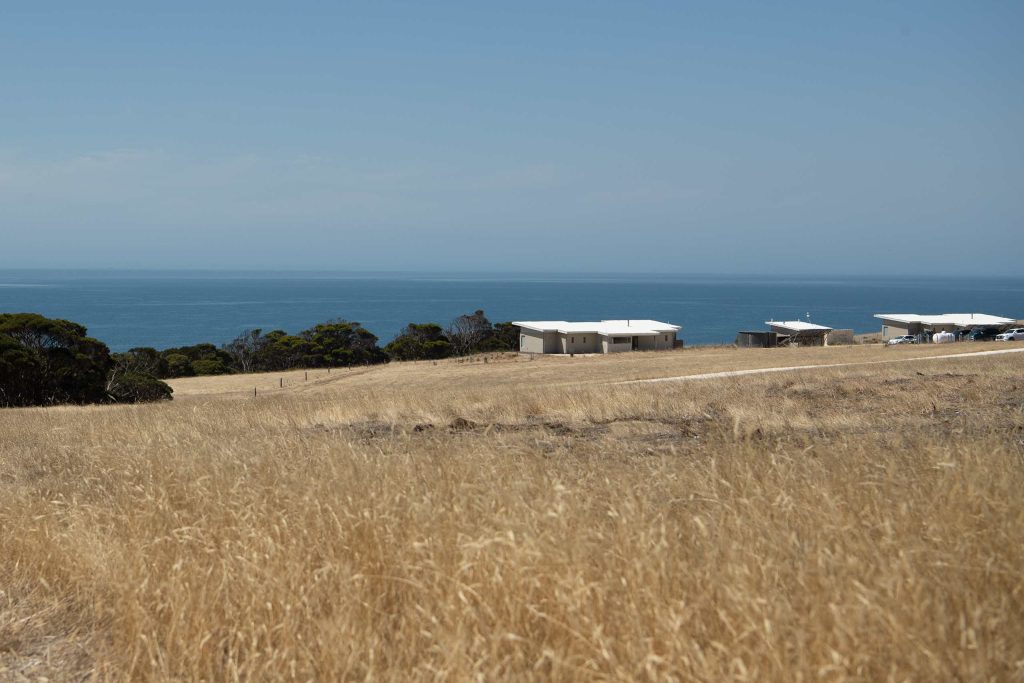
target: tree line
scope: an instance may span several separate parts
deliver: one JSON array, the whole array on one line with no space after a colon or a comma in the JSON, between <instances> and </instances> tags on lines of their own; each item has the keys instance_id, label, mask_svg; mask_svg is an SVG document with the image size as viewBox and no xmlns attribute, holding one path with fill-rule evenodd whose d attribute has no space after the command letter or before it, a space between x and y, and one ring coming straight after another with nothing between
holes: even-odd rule
<instances>
[{"instance_id":1,"label":"tree line","mask_svg":"<svg viewBox=\"0 0 1024 683\"><path fill-rule=\"evenodd\" d=\"M300 368L342 367L383 363L393 360L433 360L476 353L518 350L519 329L510 323L491 324L482 310L459 316L445 328L435 323L410 323L382 348L378 338L357 322L338 320L322 323L296 334L289 334L282 330L264 331L260 329L247 330L230 342L219 347L209 343L165 349L133 349L127 353L153 358L158 378L278 371Z\"/></svg>"},{"instance_id":2,"label":"tree line","mask_svg":"<svg viewBox=\"0 0 1024 683\"><path fill-rule=\"evenodd\" d=\"M432 360L483 352L518 351L519 328L509 322L492 324L480 309L473 313L459 316L445 328L435 323L411 323L382 348L377 337L355 321L333 320L292 335L282 330L247 330L225 345L206 343L158 350L150 347L134 348L122 353L111 353L105 344L88 336L86 327L69 321L51 319L32 313L0 314L0 407L42 405L153 401L171 399L172 391L163 379L182 377L376 364L396 360Z\"/></svg>"}]
</instances>

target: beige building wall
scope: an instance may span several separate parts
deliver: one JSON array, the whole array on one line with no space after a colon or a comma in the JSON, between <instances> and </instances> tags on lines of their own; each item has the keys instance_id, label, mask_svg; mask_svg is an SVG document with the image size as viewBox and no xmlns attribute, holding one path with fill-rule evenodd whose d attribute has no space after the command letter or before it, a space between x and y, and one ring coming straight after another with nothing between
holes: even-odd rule
<instances>
[{"instance_id":1,"label":"beige building wall","mask_svg":"<svg viewBox=\"0 0 1024 683\"><path fill-rule=\"evenodd\" d=\"M543 333L532 330L520 328L520 352L527 353L544 353L544 337Z\"/></svg>"},{"instance_id":2,"label":"beige building wall","mask_svg":"<svg viewBox=\"0 0 1024 683\"><path fill-rule=\"evenodd\" d=\"M632 351L632 338L627 336L625 337L619 337L601 336L602 353L609 353Z\"/></svg>"},{"instance_id":3,"label":"beige building wall","mask_svg":"<svg viewBox=\"0 0 1024 683\"><path fill-rule=\"evenodd\" d=\"M561 341L557 332L542 332L520 328L520 352L527 353L562 353Z\"/></svg>"},{"instance_id":4,"label":"beige building wall","mask_svg":"<svg viewBox=\"0 0 1024 683\"><path fill-rule=\"evenodd\" d=\"M882 319L883 327L882 325L881 335L885 341L894 337L910 334L917 334L917 332L910 332L909 329L912 324L901 323Z\"/></svg>"},{"instance_id":5,"label":"beige building wall","mask_svg":"<svg viewBox=\"0 0 1024 683\"><path fill-rule=\"evenodd\" d=\"M638 342L637 349L646 351L653 350L669 350L674 348L675 338L675 333L661 333L656 335L646 335L638 336Z\"/></svg>"},{"instance_id":6,"label":"beige building wall","mask_svg":"<svg viewBox=\"0 0 1024 683\"><path fill-rule=\"evenodd\" d=\"M559 334L560 352L565 354L584 353L597 353L601 352L600 336L593 332L585 332L581 333Z\"/></svg>"},{"instance_id":7,"label":"beige building wall","mask_svg":"<svg viewBox=\"0 0 1024 683\"><path fill-rule=\"evenodd\" d=\"M656 350L672 350L675 346L676 336L675 332L669 332L656 335L653 339L654 343L653 348Z\"/></svg>"},{"instance_id":8,"label":"beige building wall","mask_svg":"<svg viewBox=\"0 0 1024 683\"><path fill-rule=\"evenodd\" d=\"M637 340L638 342L637 346L637 350L655 350L655 336L646 335L644 336L639 336Z\"/></svg>"}]
</instances>

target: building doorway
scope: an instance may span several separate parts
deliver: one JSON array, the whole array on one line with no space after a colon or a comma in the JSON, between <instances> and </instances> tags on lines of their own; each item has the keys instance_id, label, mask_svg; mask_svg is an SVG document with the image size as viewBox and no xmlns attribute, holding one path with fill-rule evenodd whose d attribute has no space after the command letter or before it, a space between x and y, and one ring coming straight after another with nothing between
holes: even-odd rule
<instances>
[{"instance_id":1,"label":"building doorway","mask_svg":"<svg viewBox=\"0 0 1024 683\"><path fill-rule=\"evenodd\" d=\"M639 346L639 337L637 336L632 336L631 343L631 347L633 351L638 350Z\"/></svg>"}]
</instances>

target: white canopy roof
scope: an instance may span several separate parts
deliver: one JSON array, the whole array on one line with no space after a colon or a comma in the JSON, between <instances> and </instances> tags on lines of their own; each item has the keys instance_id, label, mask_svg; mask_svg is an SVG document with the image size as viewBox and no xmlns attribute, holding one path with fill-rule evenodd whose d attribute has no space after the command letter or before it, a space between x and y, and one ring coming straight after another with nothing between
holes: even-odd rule
<instances>
[{"instance_id":1,"label":"white canopy roof","mask_svg":"<svg viewBox=\"0 0 1024 683\"><path fill-rule=\"evenodd\" d=\"M538 321L512 321L514 325L524 328L541 332L557 332L567 334L590 333L607 336L649 336L668 333L676 333L682 326L651 320L606 320L598 322Z\"/></svg>"},{"instance_id":2,"label":"white canopy roof","mask_svg":"<svg viewBox=\"0 0 1024 683\"><path fill-rule=\"evenodd\" d=\"M959 327L994 326L1015 324L1017 320L980 313L947 313L938 315L898 314L874 314L876 318L902 323L921 323L925 325L953 325Z\"/></svg>"},{"instance_id":3,"label":"white canopy roof","mask_svg":"<svg viewBox=\"0 0 1024 683\"><path fill-rule=\"evenodd\" d=\"M766 321L766 325L791 332L819 331L826 332L831 331L832 328L800 320L792 321Z\"/></svg>"}]
</instances>

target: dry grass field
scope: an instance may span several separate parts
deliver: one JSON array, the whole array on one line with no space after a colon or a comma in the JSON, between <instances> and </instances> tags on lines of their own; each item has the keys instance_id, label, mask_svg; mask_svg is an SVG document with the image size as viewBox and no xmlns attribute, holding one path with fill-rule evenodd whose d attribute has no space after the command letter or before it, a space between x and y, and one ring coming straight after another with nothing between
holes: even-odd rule
<instances>
[{"instance_id":1,"label":"dry grass field","mask_svg":"<svg viewBox=\"0 0 1024 683\"><path fill-rule=\"evenodd\" d=\"M469 362L409 363L369 369L177 380L173 403L143 406L75 407L0 411L0 679L145 680L496 680L1024 680L1024 354L888 363L878 361L950 353L949 347L697 350L572 359L495 356ZM752 368L848 362L863 365L701 381L621 385L618 381Z\"/></svg>"}]
</instances>

